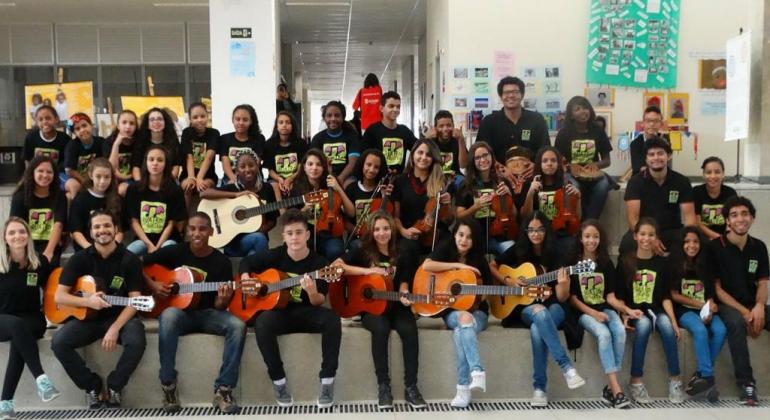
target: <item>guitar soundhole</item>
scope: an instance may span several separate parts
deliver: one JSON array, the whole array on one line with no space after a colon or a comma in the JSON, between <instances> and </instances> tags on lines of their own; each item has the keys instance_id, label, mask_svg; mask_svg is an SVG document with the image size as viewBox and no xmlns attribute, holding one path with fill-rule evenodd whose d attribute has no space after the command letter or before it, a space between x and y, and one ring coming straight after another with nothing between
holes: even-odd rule
<instances>
[{"instance_id":1,"label":"guitar soundhole","mask_svg":"<svg viewBox=\"0 0 770 420\"><path fill-rule=\"evenodd\" d=\"M373 289L368 287L363 289L363 296L367 299L372 299L373 297Z\"/></svg>"},{"instance_id":2,"label":"guitar soundhole","mask_svg":"<svg viewBox=\"0 0 770 420\"><path fill-rule=\"evenodd\" d=\"M180 287L178 283L173 283L171 287L170 294L173 295L178 295L179 293Z\"/></svg>"},{"instance_id":3,"label":"guitar soundhole","mask_svg":"<svg viewBox=\"0 0 770 420\"><path fill-rule=\"evenodd\" d=\"M241 208L242 209L237 209L234 213L234 218L237 222L241 222L245 220L247 218L245 209Z\"/></svg>"},{"instance_id":4,"label":"guitar soundhole","mask_svg":"<svg viewBox=\"0 0 770 420\"><path fill-rule=\"evenodd\" d=\"M462 290L462 284L458 283L455 283L451 285L450 290L452 295L456 295L455 296L460 294Z\"/></svg>"}]
</instances>

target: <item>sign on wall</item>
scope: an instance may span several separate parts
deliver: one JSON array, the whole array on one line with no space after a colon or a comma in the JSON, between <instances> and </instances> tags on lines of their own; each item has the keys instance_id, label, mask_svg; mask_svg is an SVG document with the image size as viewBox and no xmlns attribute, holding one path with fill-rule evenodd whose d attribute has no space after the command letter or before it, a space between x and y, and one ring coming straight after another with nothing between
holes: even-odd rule
<instances>
[{"instance_id":1,"label":"sign on wall","mask_svg":"<svg viewBox=\"0 0 770 420\"><path fill-rule=\"evenodd\" d=\"M749 125L750 83L751 53L751 32L746 32L741 35L728 40L726 45L727 71L726 101L725 118L726 125L725 132L725 141L738 140L748 137Z\"/></svg>"},{"instance_id":2,"label":"sign on wall","mask_svg":"<svg viewBox=\"0 0 770 420\"><path fill-rule=\"evenodd\" d=\"M587 56L586 78L588 83L615 85L643 88L658 88L671 89L676 86L680 5L680 0L591 0Z\"/></svg>"}]
</instances>

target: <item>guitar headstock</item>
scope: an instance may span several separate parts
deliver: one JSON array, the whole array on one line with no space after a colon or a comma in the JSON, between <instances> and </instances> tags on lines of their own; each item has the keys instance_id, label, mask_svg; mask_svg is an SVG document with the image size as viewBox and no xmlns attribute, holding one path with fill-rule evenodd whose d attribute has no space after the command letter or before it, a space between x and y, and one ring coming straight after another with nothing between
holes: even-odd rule
<instances>
[{"instance_id":1,"label":"guitar headstock","mask_svg":"<svg viewBox=\"0 0 770 420\"><path fill-rule=\"evenodd\" d=\"M583 274L589 274L594 272L596 267L596 263L589 259L585 259L587 260L583 260L572 266L569 269L570 274L580 275Z\"/></svg>"},{"instance_id":2,"label":"guitar headstock","mask_svg":"<svg viewBox=\"0 0 770 420\"><path fill-rule=\"evenodd\" d=\"M155 299L151 296L140 296L136 297L129 297L129 306L139 311L146 312L150 312L154 309L155 305Z\"/></svg>"},{"instance_id":3,"label":"guitar headstock","mask_svg":"<svg viewBox=\"0 0 770 420\"><path fill-rule=\"evenodd\" d=\"M306 204L316 204L328 199L328 190L318 190L303 194L303 198Z\"/></svg>"},{"instance_id":4,"label":"guitar headstock","mask_svg":"<svg viewBox=\"0 0 770 420\"><path fill-rule=\"evenodd\" d=\"M317 270L317 278L323 280L327 282L332 283L339 281L344 273L344 269L339 266L327 266Z\"/></svg>"},{"instance_id":5,"label":"guitar headstock","mask_svg":"<svg viewBox=\"0 0 770 420\"><path fill-rule=\"evenodd\" d=\"M546 286L526 286L524 295L528 297L539 300L544 300L550 297L552 293L551 288Z\"/></svg>"},{"instance_id":6,"label":"guitar headstock","mask_svg":"<svg viewBox=\"0 0 770 420\"><path fill-rule=\"evenodd\" d=\"M431 303L438 306L443 306L448 307L454 304L457 298L449 294L435 294L431 296Z\"/></svg>"}]
</instances>

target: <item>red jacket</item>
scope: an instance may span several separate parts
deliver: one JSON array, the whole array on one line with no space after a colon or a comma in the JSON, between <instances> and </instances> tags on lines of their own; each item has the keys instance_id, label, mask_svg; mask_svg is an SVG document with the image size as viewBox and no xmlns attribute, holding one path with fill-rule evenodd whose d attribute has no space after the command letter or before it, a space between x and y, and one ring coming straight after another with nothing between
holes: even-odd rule
<instances>
[{"instance_id":1,"label":"red jacket","mask_svg":"<svg viewBox=\"0 0 770 420\"><path fill-rule=\"evenodd\" d=\"M361 128L364 130L373 123L381 121L382 117L380 110L380 102L382 95L382 90L380 86L373 86L375 87L364 88L360 89L353 104L353 110L361 109Z\"/></svg>"}]
</instances>

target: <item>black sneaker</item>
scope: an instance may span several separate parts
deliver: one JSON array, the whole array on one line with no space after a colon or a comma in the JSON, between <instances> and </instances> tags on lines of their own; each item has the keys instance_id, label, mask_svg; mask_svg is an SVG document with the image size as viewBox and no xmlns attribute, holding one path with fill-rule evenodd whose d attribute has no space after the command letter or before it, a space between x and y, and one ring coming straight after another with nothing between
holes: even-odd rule
<instances>
[{"instance_id":1,"label":"black sneaker","mask_svg":"<svg viewBox=\"0 0 770 420\"><path fill-rule=\"evenodd\" d=\"M235 413L239 411L240 407L236 403L232 394L232 388L224 385L220 385L215 394L213 402L213 406L219 409L219 411L226 414Z\"/></svg>"},{"instance_id":2,"label":"black sneaker","mask_svg":"<svg viewBox=\"0 0 770 420\"><path fill-rule=\"evenodd\" d=\"M111 409L120 409L122 400L121 391L118 391L108 388L108 398L105 404L106 408Z\"/></svg>"},{"instance_id":3,"label":"black sneaker","mask_svg":"<svg viewBox=\"0 0 770 420\"><path fill-rule=\"evenodd\" d=\"M86 392L86 403L89 410L97 410L102 408L103 403L101 399L101 391L95 389Z\"/></svg>"},{"instance_id":4,"label":"black sneaker","mask_svg":"<svg viewBox=\"0 0 770 420\"><path fill-rule=\"evenodd\" d=\"M715 384L706 392L706 399L711 403L715 403L719 401L719 394Z\"/></svg>"},{"instance_id":5,"label":"black sneaker","mask_svg":"<svg viewBox=\"0 0 770 420\"><path fill-rule=\"evenodd\" d=\"M630 407L630 401L625 395L623 392L620 392L614 396L613 397L613 405L612 403L613 408L621 409Z\"/></svg>"},{"instance_id":6,"label":"black sneaker","mask_svg":"<svg viewBox=\"0 0 770 420\"><path fill-rule=\"evenodd\" d=\"M427 407L427 404L423 398L417 386L418 385L411 385L406 387L405 392L405 400L412 408L419 409Z\"/></svg>"},{"instance_id":7,"label":"black sneaker","mask_svg":"<svg viewBox=\"0 0 770 420\"><path fill-rule=\"evenodd\" d=\"M175 413L181 411L181 406L178 399L177 384L173 383L169 385L161 385L163 393L163 399L162 403L164 412L169 413Z\"/></svg>"},{"instance_id":8,"label":"black sneaker","mask_svg":"<svg viewBox=\"0 0 770 420\"><path fill-rule=\"evenodd\" d=\"M386 383L379 383L378 386L378 409L393 409L393 396L392 396L390 384Z\"/></svg>"},{"instance_id":9,"label":"black sneaker","mask_svg":"<svg viewBox=\"0 0 770 420\"><path fill-rule=\"evenodd\" d=\"M752 382L743 385L741 392L740 403L749 406L756 406L758 402L757 395L756 385Z\"/></svg>"},{"instance_id":10,"label":"black sneaker","mask_svg":"<svg viewBox=\"0 0 770 420\"><path fill-rule=\"evenodd\" d=\"M685 390L688 395L693 396L700 394L708 390L714 382L713 377L706 378L702 377L698 372L690 379Z\"/></svg>"},{"instance_id":11,"label":"black sneaker","mask_svg":"<svg viewBox=\"0 0 770 420\"><path fill-rule=\"evenodd\" d=\"M608 385L603 388L602 395L602 401L606 404L610 406L614 406L614 397Z\"/></svg>"}]
</instances>

